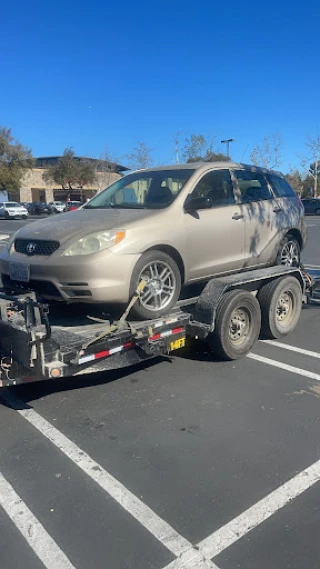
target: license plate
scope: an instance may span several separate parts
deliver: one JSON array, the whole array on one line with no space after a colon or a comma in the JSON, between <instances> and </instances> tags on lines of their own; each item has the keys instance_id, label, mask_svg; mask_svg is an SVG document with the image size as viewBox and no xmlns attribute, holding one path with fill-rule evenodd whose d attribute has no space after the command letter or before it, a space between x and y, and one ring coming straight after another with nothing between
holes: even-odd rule
<instances>
[{"instance_id":1,"label":"license plate","mask_svg":"<svg viewBox=\"0 0 320 569\"><path fill-rule=\"evenodd\" d=\"M24 282L29 282L30 278L30 266L22 263L10 263L10 276L11 280L19 281Z\"/></svg>"}]
</instances>

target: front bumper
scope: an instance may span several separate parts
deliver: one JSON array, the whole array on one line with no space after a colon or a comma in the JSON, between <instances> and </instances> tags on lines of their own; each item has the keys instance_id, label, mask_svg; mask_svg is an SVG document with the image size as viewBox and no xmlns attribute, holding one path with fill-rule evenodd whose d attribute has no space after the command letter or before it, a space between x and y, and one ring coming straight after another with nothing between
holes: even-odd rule
<instances>
[{"instance_id":1,"label":"front bumper","mask_svg":"<svg viewBox=\"0 0 320 569\"><path fill-rule=\"evenodd\" d=\"M11 255L7 249L1 253L0 264L0 271L3 284L6 288L29 290L34 290L45 298L75 302L108 303L125 303L129 301L130 282L133 269L140 255L118 255L109 251L103 251L89 256L63 257L58 251L50 256L35 256L31 257L14 251ZM30 281L24 282L10 279L10 267L11 263L18 263L29 266L30 274Z\"/></svg>"}]
</instances>

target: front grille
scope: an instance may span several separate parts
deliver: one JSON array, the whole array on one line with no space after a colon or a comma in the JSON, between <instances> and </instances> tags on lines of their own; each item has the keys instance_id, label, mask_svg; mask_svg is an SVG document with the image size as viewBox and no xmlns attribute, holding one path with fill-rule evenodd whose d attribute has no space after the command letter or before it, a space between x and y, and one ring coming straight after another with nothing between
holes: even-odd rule
<instances>
[{"instance_id":1,"label":"front grille","mask_svg":"<svg viewBox=\"0 0 320 569\"><path fill-rule=\"evenodd\" d=\"M60 243L57 241L46 240L30 239L19 239L19 238L15 240L15 250L18 252L29 256L38 255L48 256L55 252L60 246Z\"/></svg>"}]
</instances>

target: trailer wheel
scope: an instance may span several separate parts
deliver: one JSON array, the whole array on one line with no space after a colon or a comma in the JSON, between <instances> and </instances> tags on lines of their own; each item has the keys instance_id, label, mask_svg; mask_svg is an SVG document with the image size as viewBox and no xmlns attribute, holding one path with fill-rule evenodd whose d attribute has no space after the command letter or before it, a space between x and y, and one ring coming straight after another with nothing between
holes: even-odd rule
<instances>
[{"instance_id":1,"label":"trailer wheel","mask_svg":"<svg viewBox=\"0 0 320 569\"><path fill-rule=\"evenodd\" d=\"M261 312L261 338L266 339L275 339L283 337L290 333L295 327L299 319L302 306L302 290L299 281L294 277L289 276L285 277L281 277L264 285L257 294L257 298L260 304Z\"/></svg>"},{"instance_id":2,"label":"trailer wheel","mask_svg":"<svg viewBox=\"0 0 320 569\"><path fill-rule=\"evenodd\" d=\"M209 335L208 340L212 352L228 360L234 360L245 356L250 350L259 337L261 320L259 301L249 292L238 289L225 293L218 307L214 331Z\"/></svg>"}]
</instances>

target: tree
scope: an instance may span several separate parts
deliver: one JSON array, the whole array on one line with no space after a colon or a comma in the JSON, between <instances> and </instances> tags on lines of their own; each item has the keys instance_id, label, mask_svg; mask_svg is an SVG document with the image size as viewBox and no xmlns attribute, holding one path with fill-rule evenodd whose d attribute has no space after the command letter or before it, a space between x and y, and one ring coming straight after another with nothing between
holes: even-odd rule
<instances>
[{"instance_id":1,"label":"tree","mask_svg":"<svg viewBox=\"0 0 320 569\"><path fill-rule=\"evenodd\" d=\"M186 162L190 162L201 161L203 160L203 154L204 150L208 143L205 137L201 134L197 135L192 133L189 139L188 137L185 141L184 153L183 155Z\"/></svg>"},{"instance_id":2,"label":"tree","mask_svg":"<svg viewBox=\"0 0 320 569\"><path fill-rule=\"evenodd\" d=\"M307 175L304 179L303 182L301 198L312 198L313 196L314 184L314 180L311 175Z\"/></svg>"},{"instance_id":3,"label":"tree","mask_svg":"<svg viewBox=\"0 0 320 569\"><path fill-rule=\"evenodd\" d=\"M257 144L253 149L250 155L250 159L253 164L267 168L271 169L279 167L281 160L281 152L283 145L282 135L278 132L273 133L275 134L266 135L263 139L262 143Z\"/></svg>"},{"instance_id":4,"label":"tree","mask_svg":"<svg viewBox=\"0 0 320 569\"><path fill-rule=\"evenodd\" d=\"M68 200L70 197L71 191L76 188L81 190L81 198L82 196L82 190L85 185L93 183L96 178L95 168L90 159L84 159L76 158L72 149L67 147L63 152L63 156L59 159L57 163L49 167L47 171L43 175L44 180L47 181L54 182L62 187L62 189L67 190L68 194Z\"/></svg>"},{"instance_id":5,"label":"tree","mask_svg":"<svg viewBox=\"0 0 320 569\"><path fill-rule=\"evenodd\" d=\"M24 146L12 136L10 128L0 127L0 191L16 192L19 193L21 180L25 168L32 168L33 162L31 150Z\"/></svg>"},{"instance_id":6,"label":"tree","mask_svg":"<svg viewBox=\"0 0 320 569\"><path fill-rule=\"evenodd\" d=\"M177 131L172 135L172 137L174 145L174 149L175 163L178 164L180 163L180 155L181 145L180 138L183 131L181 130Z\"/></svg>"},{"instance_id":7,"label":"tree","mask_svg":"<svg viewBox=\"0 0 320 569\"><path fill-rule=\"evenodd\" d=\"M290 172L285 175L285 177L293 189L299 196L302 195L303 189L303 182L302 177L299 171L297 170L291 170Z\"/></svg>"},{"instance_id":8,"label":"tree","mask_svg":"<svg viewBox=\"0 0 320 569\"><path fill-rule=\"evenodd\" d=\"M107 187L114 181L114 164L119 162L119 160L107 145L104 153L102 153L99 159L96 163L96 180L98 187L98 192Z\"/></svg>"},{"instance_id":9,"label":"tree","mask_svg":"<svg viewBox=\"0 0 320 569\"><path fill-rule=\"evenodd\" d=\"M313 197L317 199L318 189L318 179L320 171L320 134L315 135L314 137L307 135L305 143L308 153L307 157L300 156L301 165L312 178L313 180Z\"/></svg>"},{"instance_id":10,"label":"tree","mask_svg":"<svg viewBox=\"0 0 320 569\"><path fill-rule=\"evenodd\" d=\"M214 152L213 149L213 145L214 137L209 140L200 134L198 135L192 134L190 138L186 138L183 156L187 163L202 161L206 162L223 161L230 161L230 158L224 154L218 151Z\"/></svg>"},{"instance_id":11,"label":"tree","mask_svg":"<svg viewBox=\"0 0 320 569\"><path fill-rule=\"evenodd\" d=\"M133 152L125 156L129 161L130 165L132 169L142 169L147 168L151 166L153 161L152 160L151 154L153 151L153 149L147 147L145 143L138 141L137 146L133 148Z\"/></svg>"},{"instance_id":12,"label":"tree","mask_svg":"<svg viewBox=\"0 0 320 569\"><path fill-rule=\"evenodd\" d=\"M230 161L230 157L220 152L214 152L210 150L207 150L206 153L204 160L206 162L225 161Z\"/></svg>"}]
</instances>

